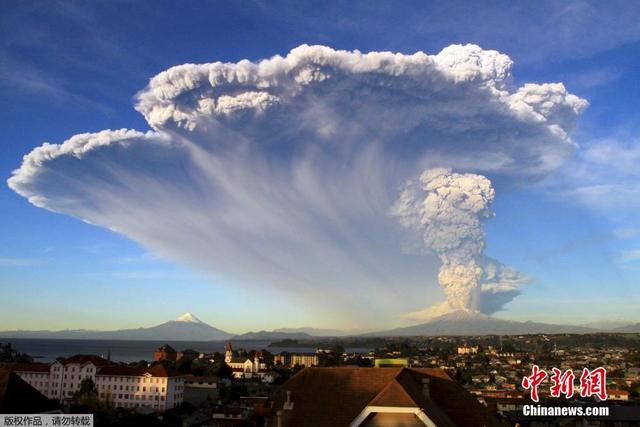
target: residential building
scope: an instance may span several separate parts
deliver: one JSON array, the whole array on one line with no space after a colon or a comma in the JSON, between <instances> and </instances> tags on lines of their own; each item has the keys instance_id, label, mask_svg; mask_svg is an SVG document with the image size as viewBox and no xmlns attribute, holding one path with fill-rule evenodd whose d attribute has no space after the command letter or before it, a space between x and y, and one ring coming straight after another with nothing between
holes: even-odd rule
<instances>
[{"instance_id":1,"label":"residential building","mask_svg":"<svg viewBox=\"0 0 640 427\"><path fill-rule=\"evenodd\" d=\"M148 368L140 368L124 366L109 366L100 368L95 380L96 387L101 399L112 402L117 407L130 408L145 407L160 410L170 409L179 405L184 400L184 376L165 366L159 364Z\"/></svg>"},{"instance_id":2,"label":"residential building","mask_svg":"<svg viewBox=\"0 0 640 427\"><path fill-rule=\"evenodd\" d=\"M628 401L629 399L630 394L628 391L624 390L612 389L608 389L607 392L609 401L610 400Z\"/></svg>"},{"instance_id":3,"label":"residential building","mask_svg":"<svg viewBox=\"0 0 640 427\"><path fill-rule=\"evenodd\" d=\"M319 365L319 359L318 354L310 353L291 353L283 352L278 355L274 355L274 365L281 365L287 367L301 366L310 367Z\"/></svg>"},{"instance_id":4,"label":"residential building","mask_svg":"<svg viewBox=\"0 0 640 427\"><path fill-rule=\"evenodd\" d=\"M188 375L184 377L184 401L197 406L206 400L209 399L216 402L220 396L218 385L218 377L200 376Z\"/></svg>"},{"instance_id":5,"label":"residential building","mask_svg":"<svg viewBox=\"0 0 640 427\"><path fill-rule=\"evenodd\" d=\"M462 345L464 346L459 346L457 349L457 353L460 355L464 355L477 354L478 352L478 346L474 346Z\"/></svg>"},{"instance_id":6,"label":"residential building","mask_svg":"<svg viewBox=\"0 0 640 427\"><path fill-rule=\"evenodd\" d=\"M167 360L170 361L176 361L178 358L178 354L175 349L173 349L170 345L166 344L158 348L154 353L154 360L157 361Z\"/></svg>"}]
</instances>

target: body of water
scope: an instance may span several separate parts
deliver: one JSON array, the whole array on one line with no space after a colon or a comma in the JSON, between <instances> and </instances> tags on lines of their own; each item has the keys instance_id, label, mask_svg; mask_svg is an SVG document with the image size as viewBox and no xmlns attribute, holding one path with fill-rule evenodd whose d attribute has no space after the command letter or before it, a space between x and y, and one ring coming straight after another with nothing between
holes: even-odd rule
<instances>
[{"instance_id":1,"label":"body of water","mask_svg":"<svg viewBox=\"0 0 640 427\"><path fill-rule=\"evenodd\" d=\"M20 352L25 353L35 358L39 362L52 362L58 357L67 357L77 354L94 354L106 358L109 352L113 361L120 362L130 362L144 360L151 361L155 350L164 344L168 344L178 351L186 349L192 349L202 353L224 352L226 341L146 341L124 340L91 340L69 339L40 339L0 338L0 344L11 343L13 348ZM243 348L248 351L265 349L274 354L284 351L310 353L317 351L315 347L268 347L271 341L231 341L234 349ZM371 350L364 348L345 348L346 353L365 352Z\"/></svg>"}]
</instances>

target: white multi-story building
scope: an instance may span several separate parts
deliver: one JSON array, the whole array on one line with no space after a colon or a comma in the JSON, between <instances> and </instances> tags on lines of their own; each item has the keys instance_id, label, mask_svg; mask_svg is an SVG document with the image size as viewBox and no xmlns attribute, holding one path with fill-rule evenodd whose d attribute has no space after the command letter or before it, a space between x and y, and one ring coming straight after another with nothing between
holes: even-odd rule
<instances>
[{"instance_id":1,"label":"white multi-story building","mask_svg":"<svg viewBox=\"0 0 640 427\"><path fill-rule=\"evenodd\" d=\"M28 383L49 398L63 401L71 398L80 387L81 381L89 377L94 383L100 399L111 402L114 406L127 408L146 407L158 410L170 409L182 403L184 395L184 377L176 372L161 365L143 368L115 365L99 356L89 355L78 355L56 362L49 365L40 363L16 364L7 367L12 370Z\"/></svg>"},{"instance_id":2,"label":"white multi-story building","mask_svg":"<svg viewBox=\"0 0 640 427\"><path fill-rule=\"evenodd\" d=\"M288 353L284 352L274 356L274 364L279 365L285 366L289 367L300 366L310 367L319 365L319 358L318 354L308 353Z\"/></svg>"},{"instance_id":3,"label":"white multi-story building","mask_svg":"<svg viewBox=\"0 0 640 427\"><path fill-rule=\"evenodd\" d=\"M111 402L117 407L131 408L140 407L148 407L159 410L164 410L173 408L183 402L184 394L184 376L178 374L162 365L155 365L149 368L138 368L123 366L107 366L99 369L95 382L97 390L101 399Z\"/></svg>"}]
</instances>

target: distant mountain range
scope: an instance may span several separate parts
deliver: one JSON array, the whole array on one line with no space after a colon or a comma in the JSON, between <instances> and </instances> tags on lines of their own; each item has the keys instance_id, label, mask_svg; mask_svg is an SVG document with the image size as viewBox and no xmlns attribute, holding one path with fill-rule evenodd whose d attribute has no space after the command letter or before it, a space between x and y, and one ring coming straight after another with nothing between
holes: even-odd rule
<instances>
[{"instance_id":1,"label":"distant mountain range","mask_svg":"<svg viewBox=\"0 0 640 427\"><path fill-rule=\"evenodd\" d=\"M640 333L640 323L634 323L636 324L632 324L621 327L616 328L613 332L622 333Z\"/></svg>"},{"instance_id":2,"label":"distant mountain range","mask_svg":"<svg viewBox=\"0 0 640 427\"><path fill-rule=\"evenodd\" d=\"M82 330L40 331L24 331L20 330L10 331L0 331L0 338L29 338L60 339L88 339L121 340L186 341L218 341L230 339L233 335L204 323L189 312L177 319L147 328L130 329L111 331Z\"/></svg>"},{"instance_id":3,"label":"distant mountain range","mask_svg":"<svg viewBox=\"0 0 640 427\"><path fill-rule=\"evenodd\" d=\"M600 321L595 321L587 323L581 326L583 326L603 331L615 332L619 329L628 327L632 325L628 321L614 320L598 320ZM635 329L638 329L637 325Z\"/></svg>"},{"instance_id":4,"label":"distant mountain range","mask_svg":"<svg viewBox=\"0 0 640 427\"><path fill-rule=\"evenodd\" d=\"M546 333L550 334L567 333L576 334L601 332L599 330L582 326L562 325L539 323L529 321L523 322L505 320L486 315L479 312L468 310L457 310L432 319L422 324L365 334L365 336L408 336L425 335L429 336L442 335L513 335Z\"/></svg>"},{"instance_id":5,"label":"distant mountain range","mask_svg":"<svg viewBox=\"0 0 640 427\"><path fill-rule=\"evenodd\" d=\"M284 328L274 329L274 332L291 333L304 333L314 337L333 337L350 336L354 336L373 331L375 329L354 329L348 330L326 329L317 328L309 327L300 327L298 328Z\"/></svg>"},{"instance_id":6,"label":"distant mountain range","mask_svg":"<svg viewBox=\"0 0 640 427\"><path fill-rule=\"evenodd\" d=\"M522 322L501 319L470 310L458 310L432 319L422 324L380 331L362 333L362 331L343 331L332 329L321 329L308 327L296 328L283 328L270 331L247 332L243 334L235 335L206 324L190 313L185 314L177 319L147 328L130 329L111 331L84 330L38 331L0 331L0 338L81 339L170 341L199 341L254 340L273 341L286 339L309 340L319 337L341 337L345 336L360 337L462 335L512 335L545 333L550 334L568 333L576 334L606 332L627 333L640 333L640 323L628 324L618 321L602 321L580 326L539 323L530 321Z\"/></svg>"},{"instance_id":7,"label":"distant mountain range","mask_svg":"<svg viewBox=\"0 0 640 427\"><path fill-rule=\"evenodd\" d=\"M315 338L311 335L306 333L300 332L289 332L267 331L263 330L256 332L249 332L242 334L234 336L232 340L266 340L264 341L273 340L291 339L300 340L310 339Z\"/></svg>"}]
</instances>

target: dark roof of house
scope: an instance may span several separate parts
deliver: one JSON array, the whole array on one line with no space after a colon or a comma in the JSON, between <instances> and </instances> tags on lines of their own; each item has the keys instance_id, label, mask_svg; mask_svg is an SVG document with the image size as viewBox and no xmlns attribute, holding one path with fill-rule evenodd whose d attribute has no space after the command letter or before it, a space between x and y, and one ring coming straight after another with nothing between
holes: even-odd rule
<instances>
[{"instance_id":1,"label":"dark roof of house","mask_svg":"<svg viewBox=\"0 0 640 427\"><path fill-rule=\"evenodd\" d=\"M146 374L149 374L154 377L173 377L183 375L174 369L166 367L161 364L157 364L150 367L135 367L119 365L101 367L98 371L96 375L107 376L142 376Z\"/></svg>"},{"instance_id":2,"label":"dark roof of house","mask_svg":"<svg viewBox=\"0 0 640 427\"><path fill-rule=\"evenodd\" d=\"M337 427L350 425L367 406L415 407L423 409L425 414L439 427L444 426L488 427L500 425L476 399L461 386L449 378L443 370L434 368L413 369L403 368L359 368L355 367L323 368L310 367L302 370L281 386L274 397L274 409L278 410L282 409L289 390L294 404L292 410L283 410L284 426L302 426L307 427L326 426ZM423 378L429 381L429 398L423 392ZM271 421L276 425L276 416Z\"/></svg>"},{"instance_id":3,"label":"dark roof of house","mask_svg":"<svg viewBox=\"0 0 640 427\"><path fill-rule=\"evenodd\" d=\"M156 351L163 352L176 352L176 350L169 345L167 344L165 344L158 348Z\"/></svg>"},{"instance_id":4,"label":"dark roof of house","mask_svg":"<svg viewBox=\"0 0 640 427\"><path fill-rule=\"evenodd\" d=\"M10 371L25 372L29 372L50 373L50 365L43 363L0 363L0 369Z\"/></svg>"},{"instance_id":5,"label":"dark roof of house","mask_svg":"<svg viewBox=\"0 0 640 427\"><path fill-rule=\"evenodd\" d=\"M58 404L50 400L43 395L13 372L8 370L0 370L0 413L11 414L21 414L38 413L52 411L59 408Z\"/></svg>"},{"instance_id":6,"label":"dark roof of house","mask_svg":"<svg viewBox=\"0 0 640 427\"><path fill-rule=\"evenodd\" d=\"M71 364L78 364L82 365L89 362L93 363L96 367L111 365L109 364L113 363L101 357L96 355L84 354L77 354L63 360L62 362L64 365Z\"/></svg>"}]
</instances>

